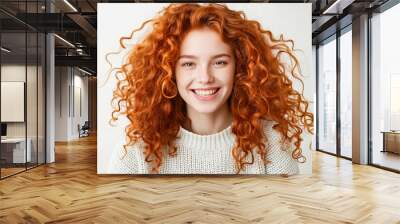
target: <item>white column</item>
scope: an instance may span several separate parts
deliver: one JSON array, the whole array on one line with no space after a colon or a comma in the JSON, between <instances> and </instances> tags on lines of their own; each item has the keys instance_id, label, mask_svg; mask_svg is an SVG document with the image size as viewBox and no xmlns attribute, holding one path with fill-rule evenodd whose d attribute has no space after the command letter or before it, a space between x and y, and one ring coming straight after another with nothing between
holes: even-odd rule
<instances>
[{"instance_id":1,"label":"white column","mask_svg":"<svg viewBox=\"0 0 400 224\"><path fill-rule=\"evenodd\" d=\"M46 95L46 163L50 163L55 162L55 146L54 142L55 128L55 45L54 34L50 33L46 35ZM54 12L54 6L50 1L46 1L46 12Z\"/></svg>"},{"instance_id":2,"label":"white column","mask_svg":"<svg viewBox=\"0 0 400 224\"><path fill-rule=\"evenodd\" d=\"M368 32L368 15L365 14L353 20L352 29L353 32L352 37L352 51L353 53L352 58L353 66L352 93L353 97L352 104L352 159L354 163L363 164L368 164L368 76Z\"/></svg>"},{"instance_id":3,"label":"white column","mask_svg":"<svg viewBox=\"0 0 400 224\"><path fill-rule=\"evenodd\" d=\"M46 37L46 64L47 62L46 69L46 147L46 163L51 163L55 161L55 147L54 143L55 127L55 52L54 35L50 33Z\"/></svg>"}]
</instances>

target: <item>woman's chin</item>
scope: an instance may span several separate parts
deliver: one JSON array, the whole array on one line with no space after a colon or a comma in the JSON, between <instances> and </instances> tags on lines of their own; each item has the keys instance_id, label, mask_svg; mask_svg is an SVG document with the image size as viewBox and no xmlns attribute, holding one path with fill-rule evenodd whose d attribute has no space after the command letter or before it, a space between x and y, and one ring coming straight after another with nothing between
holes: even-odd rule
<instances>
[{"instance_id":1,"label":"woman's chin","mask_svg":"<svg viewBox=\"0 0 400 224\"><path fill-rule=\"evenodd\" d=\"M193 111L199 114L212 114L216 112L217 110L217 108L211 107L210 106L206 107L196 106L197 107L193 107Z\"/></svg>"}]
</instances>

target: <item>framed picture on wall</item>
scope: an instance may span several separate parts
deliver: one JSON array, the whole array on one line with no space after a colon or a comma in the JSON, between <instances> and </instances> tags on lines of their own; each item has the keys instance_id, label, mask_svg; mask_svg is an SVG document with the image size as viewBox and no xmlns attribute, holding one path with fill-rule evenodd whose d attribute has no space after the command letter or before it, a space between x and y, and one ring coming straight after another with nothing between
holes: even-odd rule
<instances>
[{"instance_id":1,"label":"framed picture on wall","mask_svg":"<svg viewBox=\"0 0 400 224\"><path fill-rule=\"evenodd\" d=\"M24 109L25 93L25 82L10 82L2 81L1 84L1 122L24 122L24 115L25 107Z\"/></svg>"}]
</instances>

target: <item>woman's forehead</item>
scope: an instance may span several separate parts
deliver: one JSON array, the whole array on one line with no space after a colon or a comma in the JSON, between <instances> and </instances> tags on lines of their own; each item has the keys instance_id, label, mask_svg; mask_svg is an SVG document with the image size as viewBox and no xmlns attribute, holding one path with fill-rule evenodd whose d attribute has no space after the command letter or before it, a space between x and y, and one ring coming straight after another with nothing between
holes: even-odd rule
<instances>
[{"instance_id":1,"label":"woman's forehead","mask_svg":"<svg viewBox=\"0 0 400 224\"><path fill-rule=\"evenodd\" d=\"M208 55L227 54L231 54L232 49L229 45L223 41L219 33L211 29L207 28L202 28L196 29L190 31L184 38L180 47L180 54L195 55L199 54L200 55Z\"/></svg>"}]
</instances>

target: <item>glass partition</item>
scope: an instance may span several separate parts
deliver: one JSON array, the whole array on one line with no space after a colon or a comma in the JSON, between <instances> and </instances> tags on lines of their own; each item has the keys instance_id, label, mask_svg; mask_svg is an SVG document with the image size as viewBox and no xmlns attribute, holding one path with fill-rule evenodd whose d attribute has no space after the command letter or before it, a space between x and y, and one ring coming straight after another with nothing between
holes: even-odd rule
<instances>
[{"instance_id":1,"label":"glass partition","mask_svg":"<svg viewBox=\"0 0 400 224\"><path fill-rule=\"evenodd\" d=\"M340 37L340 126L341 144L340 151L341 155L348 158L352 158L352 36L351 25Z\"/></svg>"},{"instance_id":2,"label":"glass partition","mask_svg":"<svg viewBox=\"0 0 400 224\"><path fill-rule=\"evenodd\" d=\"M400 3L384 12L373 16L371 20L372 38L372 43L371 56L372 60L371 87L371 129L372 145L371 160L372 164L395 170L400 171L400 102L399 98L400 92L400 66L398 58L398 53L400 50L400 45L399 41L400 35L397 28L397 24L400 19Z\"/></svg>"},{"instance_id":3,"label":"glass partition","mask_svg":"<svg viewBox=\"0 0 400 224\"><path fill-rule=\"evenodd\" d=\"M2 56L1 57L1 121L3 126L6 126L6 131L3 131L1 143L1 157L2 161L1 172L2 178L22 171L26 169L26 162L30 162L31 151L26 149L27 145L26 138L26 113L25 109L26 97L26 79L27 69L26 62L27 58L26 45L26 32L16 32L4 33L4 31L1 35Z\"/></svg>"},{"instance_id":4,"label":"glass partition","mask_svg":"<svg viewBox=\"0 0 400 224\"><path fill-rule=\"evenodd\" d=\"M35 28L25 23L18 19L26 15L26 12L31 13L39 13L43 12L44 1L0 1L0 7L4 7L8 10L15 10L9 14L0 11L0 40L1 54L0 58L1 104L0 108L1 114L1 123L2 137L0 147L0 177L1 179L37 166L37 165L45 163L45 61L46 57L45 46L45 35Z\"/></svg>"},{"instance_id":5,"label":"glass partition","mask_svg":"<svg viewBox=\"0 0 400 224\"><path fill-rule=\"evenodd\" d=\"M336 41L335 37L332 37L331 40L319 45L318 52L318 114L319 112L318 119L319 117L318 126L318 150L336 154L336 91Z\"/></svg>"}]
</instances>

